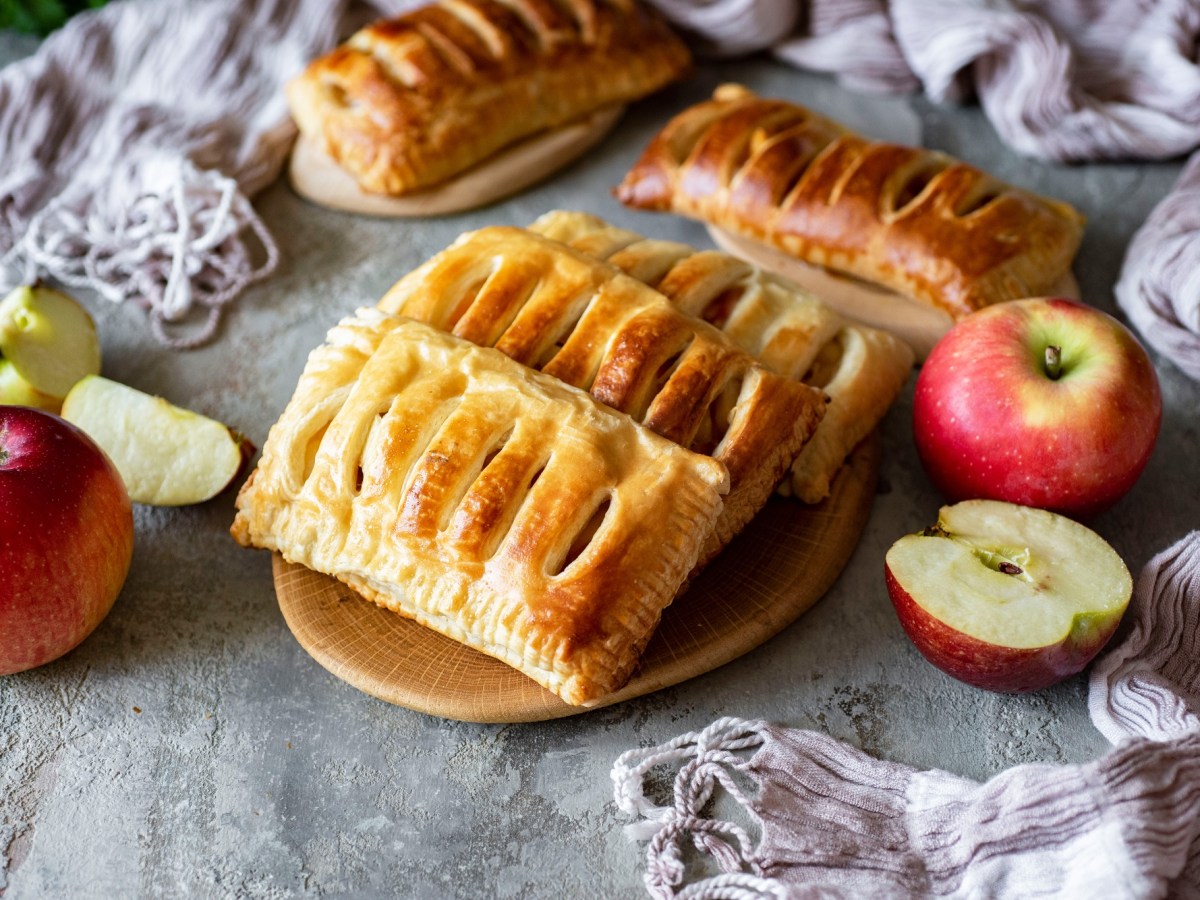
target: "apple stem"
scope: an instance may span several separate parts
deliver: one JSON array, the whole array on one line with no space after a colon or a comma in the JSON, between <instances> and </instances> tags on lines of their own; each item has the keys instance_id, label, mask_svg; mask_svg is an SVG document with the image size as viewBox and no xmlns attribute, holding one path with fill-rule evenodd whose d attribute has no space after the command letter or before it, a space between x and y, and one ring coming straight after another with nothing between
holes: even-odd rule
<instances>
[{"instance_id":1,"label":"apple stem","mask_svg":"<svg viewBox=\"0 0 1200 900\"><path fill-rule=\"evenodd\" d=\"M1062 356L1060 347L1054 345L1050 345L1045 348L1045 355L1044 355L1046 374L1052 380L1058 380L1062 373Z\"/></svg>"}]
</instances>

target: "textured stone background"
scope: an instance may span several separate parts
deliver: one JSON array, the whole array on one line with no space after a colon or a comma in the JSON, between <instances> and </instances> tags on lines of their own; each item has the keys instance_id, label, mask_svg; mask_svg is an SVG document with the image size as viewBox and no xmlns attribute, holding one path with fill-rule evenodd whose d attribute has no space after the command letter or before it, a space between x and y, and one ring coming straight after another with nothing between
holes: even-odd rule
<instances>
[{"instance_id":1,"label":"textured stone background","mask_svg":"<svg viewBox=\"0 0 1200 900\"><path fill-rule=\"evenodd\" d=\"M228 536L234 494L189 509L137 509L137 546L128 584L109 618L76 653L36 671L0 678L0 893L7 897L282 897L316 895L527 898L640 895L641 851L625 841L610 795L609 768L617 754L735 714L824 731L881 757L982 779L1018 763L1083 761L1102 753L1106 744L1088 722L1082 677L1028 697L997 696L959 685L928 666L903 637L882 586L882 555L895 538L933 522L940 501L919 468L910 434L911 386L884 423L885 458L880 491L863 539L837 585L815 609L764 647L702 678L622 706L543 725L483 726L442 721L374 700L334 678L312 661L291 637L275 605L268 554L240 550ZM1091 219L1076 271L1087 301L1116 313L1111 291L1128 237L1174 180L1176 164L1046 165L1018 157L1000 144L978 109L934 106L920 99L863 97L763 60L702 69L693 80L631 110L614 135L585 159L524 195L471 214L427 221L377 222L314 208L277 183L256 201L284 251L280 273L236 302L217 341L200 350L174 355L151 340L140 312L85 296L102 332L105 374L226 421L261 443L293 388L307 353L340 316L379 297L395 279L468 228L495 223L524 224L554 206L585 208L649 234L707 244L701 227L678 220L623 211L608 193L664 118L728 79L813 105L869 132L944 149L1018 184L1058 196L1081 207ZM1199 522L1195 455L1200 388L1159 360L1167 407L1160 447L1134 493L1093 525L1135 568ZM0 64L32 51L32 42L0 34Z\"/></svg>"}]
</instances>

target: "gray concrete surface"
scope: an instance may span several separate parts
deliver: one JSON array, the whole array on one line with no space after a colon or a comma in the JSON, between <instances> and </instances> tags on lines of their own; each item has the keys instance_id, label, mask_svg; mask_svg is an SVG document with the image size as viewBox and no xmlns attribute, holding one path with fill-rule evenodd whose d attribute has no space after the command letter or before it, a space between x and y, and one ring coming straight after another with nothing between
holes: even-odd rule
<instances>
[{"instance_id":1,"label":"gray concrete surface","mask_svg":"<svg viewBox=\"0 0 1200 900\"><path fill-rule=\"evenodd\" d=\"M375 896L524 898L640 896L641 849L626 842L610 795L609 766L628 747L661 741L729 714L824 731L881 757L982 779L1018 763L1084 761L1107 746L1088 721L1083 677L1029 696L996 696L956 683L930 667L906 641L885 595L881 558L895 538L933 522L940 500L918 465L910 432L911 386L885 421L882 484L862 541L837 585L812 612L761 648L702 678L614 708L546 724L501 727L442 721L374 700L334 678L310 659L289 634L274 601L268 554L241 550L229 538L233 493L189 509L137 509L137 546L128 582L112 614L85 644L66 658L29 673L0 678L0 893L6 897L210 897ZM260 443L290 394L307 353L342 314L378 297L398 276L472 226L525 222L556 206L584 208L654 235L705 243L703 230L682 220L624 212L608 193L666 115L705 95L719 80L734 79L806 102L870 130L903 129L1018 184L1051 193L1078 205L1091 219L1076 271L1087 301L1116 313L1112 289L1128 237L1174 180L1178 164L1047 165L1019 157L1003 147L978 109L934 106L918 98L863 97L763 60L700 69L695 79L631 110L614 135L584 160L522 196L470 214L425 221L374 221L317 209L277 183L256 201L284 251L280 273L238 300L211 346L184 354L167 351L151 340L141 312L83 295L100 324L107 375L227 421ZM1134 568L1200 522L1196 454L1200 387L1156 357L1167 404L1161 444L1133 494L1093 523ZM0 64L31 51L33 43L0 34Z\"/></svg>"}]
</instances>

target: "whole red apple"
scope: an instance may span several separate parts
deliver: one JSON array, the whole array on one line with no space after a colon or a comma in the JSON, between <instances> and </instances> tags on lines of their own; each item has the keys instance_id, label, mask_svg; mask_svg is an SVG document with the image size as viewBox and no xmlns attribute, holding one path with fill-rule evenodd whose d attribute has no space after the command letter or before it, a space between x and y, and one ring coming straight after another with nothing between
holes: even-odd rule
<instances>
[{"instance_id":1,"label":"whole red apple","mask_svg":"<svg viewBox=\"0 0 1200 900\"><path fill-rule=\"evenodd\" d=\"M0 406L0 675L26 670L60 657L83 641L108 614L125 580L131 562L134 534L131 504L122 479L106 455L82 431L54 414L26 407Z\"/></svg>"},{"instance_id":2,"label":"whole red apple","mask_svg":"<svg viewBox=\"0 0 1200 900\"><path fill-rule=\"evenodd\" d=\"M1133 592L1130 572L1114 549L1096 533L1076 522L1053 512L992 500L972 500L941 508L937 525L899 540L888 551L885 562L886 585L900 623L919 651L934 665L953 677L978 687L1001 692L1022 692L1040 689L1080 672L1113 635Z\"/></svg>"},{"instance_id":3,"label":"whole red apple","mask_svg":"<svg viewBox=\"0 0 1200 900\"><path fill-rule=\"evenodd\" d=\"M915 386L913 424L918 453L933 482L949 499L988 498L1055 510L1070 516L1089 517L1111 506L1132 487L1149 460L1161 425L1162 403L1157 375L1145 350L1125 325L1101 311L1071 299L1042 298L1006 302L985 308L958 322L936 345L922 367Z\"/></svg>"}]
</instances>

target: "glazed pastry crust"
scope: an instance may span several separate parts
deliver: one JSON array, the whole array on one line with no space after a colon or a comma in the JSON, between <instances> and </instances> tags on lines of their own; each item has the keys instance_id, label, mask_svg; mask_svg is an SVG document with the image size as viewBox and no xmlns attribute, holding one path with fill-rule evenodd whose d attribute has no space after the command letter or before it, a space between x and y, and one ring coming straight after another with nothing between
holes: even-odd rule
<instances>
[{"instance_id":1,"label":"glazed pastry crust","mask_svg":"<svg viewBox=\"0 0 1200 900\"><path fill-rule=\"evenodd\" d=\"M413 321L364 309L331 330L325 344L311 354L292 399L268 436L260 463L240 493L232 533L241 544L275 550L291 561L338 578L371 600L510 664L574 705L585 705L616 690L627 680L664 609L683 585L722 506L728 473L711 458L688 452L600 404L584 393L519 365L493 349L481 348Z\"/></svg>"},{"instance_id":2,"label":"glazed pastry crust","mask_svg":"<svg viewBox=\"0 0 1200 900\"><path fill-rule=\"evenodd\" d=\"M298 128L355 178L364 192L399 195L442 182L522 138L566 124L600 108L626 103L659 89L690 70L687 48L659 17L632 0L444 0L371 25L310 66L286 87L289 104Z\"/></svg>"},{"instance_id":3,"label":"glazed pastry crust","mask_svg":"<svg viewBox=\"0 0 1200 900\"><path fill-rule=\"evenodd\" d=\"M777 248L801 260L871 281L939 308L956 319L994 302L1046 293L1069 269L1082 235L1084 217L1070 206L1002 183L975 168L934 151L868 140L796 104L760 97L736 84L719 87L711 100L685 110L663 127L617 189L619 200L632 207L680 213Z\"/></svg>"},{"instance_id":4,"label":"glazed pastry crust","mask_svg":"<svg viewBox=\"0 0 1200 900\"><path fill-rule=\"evenodd\" d=\"M722 251L699 251L685 244L648 239L589 214L559 210L544 214L529 229L605 260L656 289L685 312L718 326L732 341L776 371L825 391L829 399L825 414L780 485L779 491L813 504L828 496L832 480L853 448L872 431L890 408L905 384L914 361L911 347L894 335L845 320L806 291Z\"/></svg>"},{"instance_id":5,"label":"glazed pastry crust","mask_svg":"<svg viewBox=\"0 0 1200 900\"><path fill-rule=\"evenodd\" d=\"M729 471L730 489L722 512L700 555L701 565L718 552L760 509L818 424L826 406L823 393L765 368L711 325L682 313L660 294L611 266L564 245L519 228L491 227L469 234L397 283L378 304L385 311L421 320L478 344L495 347L521 363L587 391L603 403L629 415L664 437L719 461Z\"/></svg>"}]
</instances>

